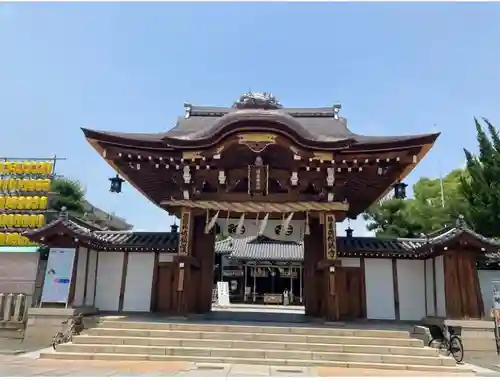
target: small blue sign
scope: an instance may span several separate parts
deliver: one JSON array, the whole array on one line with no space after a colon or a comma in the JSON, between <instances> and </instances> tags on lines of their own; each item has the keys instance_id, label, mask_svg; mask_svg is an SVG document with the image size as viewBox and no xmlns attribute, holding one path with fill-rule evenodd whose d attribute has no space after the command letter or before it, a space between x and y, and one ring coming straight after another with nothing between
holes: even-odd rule
<instances>
[{"instance_id":1,"label":"small blue sign","mask_svg":"<svg viewBox=\"0 0 500 381\"><path fill-rule=\"evenodd\" d=\"M54 278L54 283L61 284L66 284L70 283L70 279L66 278L56 278L55 280Z\"/></svg>"}]
</instances>

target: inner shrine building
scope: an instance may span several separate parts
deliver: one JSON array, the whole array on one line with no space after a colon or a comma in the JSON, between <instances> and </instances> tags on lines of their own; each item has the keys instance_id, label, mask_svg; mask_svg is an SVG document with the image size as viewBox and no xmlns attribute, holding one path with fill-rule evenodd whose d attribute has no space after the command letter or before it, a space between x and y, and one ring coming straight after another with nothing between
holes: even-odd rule
<instances>
[{"instance_id":1,"label":"inner shrine building","mask_svg":"<svg viewBox=\"0 0 500 381\"><path fill-rule=\"evenodd\" d=\"M231 276L239 279L243 301L256 301L258 283L255 279L261 269L280 268L304 306L306 315L327 320L364 319L418 320L428 316L481 318L489 311L488 292L481 288L476 263L497 252L500 246L498 242L476 234L461 221L427 237L416 239L380 239L372 237L336 236L336 223L356 217L391 191L398 197L404 197L404 179L434 145L439 133L391 137L358 135L350 130L339 106L312 108L285 108L269 93L245 93L230 107L204 107L187 104L172 130L155 133L122 133L82 129L86 139L118 175L114 180L114 190L119 190L122 178L149 200L180 220L180 228L165 233L95 231L67 218L61 218L41 228L23 233L31 240L53 247L76 247L77 251L70 293L71 304L93 306L105 311L150 311L184 315L210 312L212 304L212 291L222 265L215 252L225 254L241 272L234 271ZM278 294L282 291L265 289L264 293ZM216 244L216 236L228 237ZM291 255L299 250L302 256Z\"/></svg>"}]
</instances>

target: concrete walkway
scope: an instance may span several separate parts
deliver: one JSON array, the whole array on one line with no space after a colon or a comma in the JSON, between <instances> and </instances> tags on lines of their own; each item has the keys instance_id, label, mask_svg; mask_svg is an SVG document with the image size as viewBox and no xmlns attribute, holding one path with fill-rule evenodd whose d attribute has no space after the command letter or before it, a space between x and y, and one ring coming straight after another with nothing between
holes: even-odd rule
<instances>
[{"instance_id":1,"label":"concrete walkway","mask_svg":"<svg viewBox=\"0 0 500 381\"><path fill-rule=\"evenodd\" d=\"M215 377L236 377L240 376L257 377L279 376L286 377L304 377L369 376L390 377L413 376L428 377L432 376L443 377L457 375L444 373L387 371L374 369L322 368L313 368L266 366L256 366L233 364L210 364L175 362L133 362L111 361L80 361L62 362L58 360L34 359L27 355L19 356L0 356L0 377L16 376L21 377L43 376L48 377L60 376L75 377L107 377L112 376L135 377L144 376Z\"/></svg>"}]
</instances>

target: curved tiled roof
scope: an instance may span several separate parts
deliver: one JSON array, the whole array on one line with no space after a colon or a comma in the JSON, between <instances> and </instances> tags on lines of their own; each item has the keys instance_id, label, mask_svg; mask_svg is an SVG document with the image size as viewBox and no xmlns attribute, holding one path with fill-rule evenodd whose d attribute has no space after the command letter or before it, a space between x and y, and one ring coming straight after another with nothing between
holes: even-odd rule
<instances>
[{"instance_id":1,"label":"curved tiled roof","mask_svg":"<svg viewBox=\"0 0 500 381\"><path fill-rule=\"evenodd\" d=\"M227 238L222 241L216 242L216 252L219 254L230 254L231 258L239 259L258 260L297 261L302 261L304 258L304 248L303 241L295 242L275 240L264 236L236 238ZM375 257L401 257L416 258L420 255L415 251L425 243L425 239L417 239L413 240L405 239L389 239L370 237L337 237L337 248L339 256L344 257L358 256Z\"/></svg>"},{"instance_id":2,"label":"curved tiled roof","mask_svg":"<svg viewBox=\"0 0 500 381\"><path fill-rule=\"evenodd\" d=\"M257 125L262 121L268 128L270 122L276 124L314 146L328 146L340 144L353 147L373 144L380 148L384 148L400 144L404 146L409 144L416 145L432 144L440 133L435 133L404 136L369 136L353 133L348 127L346 118L335 115L333 107L263 109L259 108L251 109L240 109L229 107L214 107L190 106L189 115L178 117L175 126L167 131L156 133L127 133L92 130L81 128L88 139L94 139L106 142L120 142L138 146L146 144L150 147L165 148L169 145L178 146L187 146L193 142L208 141L231 125L243 122Z\"/></svg>"},{"instance_id":3,"label":"curved tiled roof","mask_svg":"<svg viewBox=\"0 0 500 381\"><path fill-rule=\"evenodd\" d=\"M337 237L337 252L340 257L383 257L417 259L425 258L435 253L436 246L444 246L451 243L459 237L465 236L476 240L477 246L493 260L500 258L498 252L500 248L500 241L482 236L468 227L463 220L458 220L455 226L444 228L424 238L416 238L412 239L400 238L354 237ZM240 259L257 260L302 261L304 257L303 242L292 242L278 241L265 237L246 237L244 238L227 238L222 241L216 242L216 252L220 254L230 254L231 258Z\"/></svg>"},{"instance_id":4,"label":"curved tiled roof","mask_svg":"<svg viewBox=\"0 0 500 381\"><path fill-rule=\"evenodd\" d=\"M216 251L218 254L225 253L230 253L230 258L241 259L268 260L291 261L302 261L304 257L303 252L303 246L302 242L293 242L276 240L263 236L239 238L228 238L223 241L216 242Z\"/></svg>"},{"instance_id":5,"label":"curved tiled roof","mask_svg":"<svg viewBox=\"0 0 500 381\"><path fill-rule=\"evenodd\" d=\"M120 231L101 231L85 227L70 219L60 218L41 228L24 232L23 234L34 241L43 242L46 236L61 234L71 236L98 250L115 251L150 251L173 252L177 252L179 234L175 232L154 232Z\"/></svg>"},{"instance_id":6,"label":"curved tiled roof","mask_svg":"<svg viewBox=\"0 0 500 381\"><path fill-rule=\"evenodd\" d=\"M165 138L172 138L186 140L197 140L209 138L225 125L244 120L274 120L290 127L297 133L307 140L321 142L328 142L349 141L354 144L385 143L391 143L402 141L434 137L433 142L438 134L425 134L409 136L368 136L356 134L349 130L347 123L347 119L342 117L334 118L334 112L332 107L305 108L284 108L277 110L266 110L262 109L240 110L234 108L212 107L204 107L192 106L189 118L179 117L174 128L165 133Z\"/></svg>"},{"instance_id":7,"label":"curved tiled roof","mask_svg":"<svg viewBox=\"0 0 500 381\"><path fill-rule=\"evenodd\" d=\"M489 258L496 259L500 250L500 241L482 236L471 229L460 219L454 226L445 228L424 238L409 239L395 238L355 237L337 237L337 252L340 257L371 257L421 259L437 253L435 247L449 245L459 239L465 238L477 248L488 254ZM105 231L96 230L92 225L84 226L73 219L60 218L43 227L22 233L33 241L43 243L46 237L57 235L68 235L97 250L116 251L148 251L177 252L180 234L176 231L169 232ZM215 251L219 254L228 254L233 258L255 260L301 261L304 257L304 246L302 241L298 242L281 241L262 236L236 238L230 237L215 243Z\"/></svg>"}]
</instances>

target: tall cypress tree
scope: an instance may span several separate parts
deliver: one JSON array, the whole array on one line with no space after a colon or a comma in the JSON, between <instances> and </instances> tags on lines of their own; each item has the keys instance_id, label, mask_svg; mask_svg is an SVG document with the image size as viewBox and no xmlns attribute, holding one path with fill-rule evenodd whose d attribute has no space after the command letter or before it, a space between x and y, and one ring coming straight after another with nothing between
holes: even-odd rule
<instances>
[{"instance_id":1,"label":"tall cypress tree","mask_svg":"<svg viewBox=\"0 0 500 381\"><path fill-rule=\"evenodd\" d=\"M477 155L472 154L469 150L464 149L467 162L467 175L461 178L461 190L469 205L467 219L478 233L491 237L500 237L500 140L498 130L486 119L482 118L490 135L489 138L479 121L474 119L477 132L477 139L479 151Z\"/></svg>"}]
</instances>

